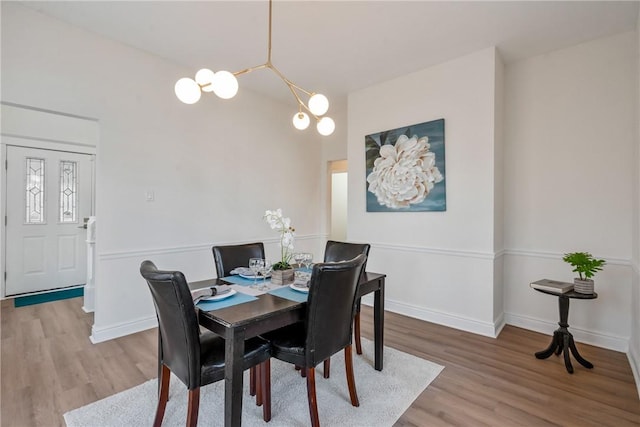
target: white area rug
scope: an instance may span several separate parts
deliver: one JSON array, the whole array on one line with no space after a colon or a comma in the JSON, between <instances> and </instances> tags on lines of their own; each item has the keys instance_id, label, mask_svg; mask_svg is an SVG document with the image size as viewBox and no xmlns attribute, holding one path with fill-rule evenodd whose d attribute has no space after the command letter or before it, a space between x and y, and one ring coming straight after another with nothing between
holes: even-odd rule
<instances>
[{"instance_id":1,"label":"white area rug","mask_svg":"<svg viewBox=\"0 0 640 427\"><path fill-rule=\"evenodd\" d=\"M358 355L353 351L356 386L360 403L360 407L353 407L350 402L344 369L343 351L331 358L331 379L322 378L322 364L316 370L316 379L318 406L321 426L392 426L423 390L434 380L444 367L388 347L384 347L384 368L382 372L373 369L374 350L372 341L362 339L363 355ZM133 388L64 414L64 418L68 427L99 427L150 426L153 422L157 401L157 380L152 380ZM306 391L306 380L290 365L272 358L272 420L266 424L262 419L262 408L255 405L255 399L248 394L248 372L245 371L242 426L309 426L310 422ZM201 388L198 426L223 426L224 380ZM187 388L173 376L170 387L170 396L162 426L183 426L186 420Z\"/></svg>"}]
</instances>

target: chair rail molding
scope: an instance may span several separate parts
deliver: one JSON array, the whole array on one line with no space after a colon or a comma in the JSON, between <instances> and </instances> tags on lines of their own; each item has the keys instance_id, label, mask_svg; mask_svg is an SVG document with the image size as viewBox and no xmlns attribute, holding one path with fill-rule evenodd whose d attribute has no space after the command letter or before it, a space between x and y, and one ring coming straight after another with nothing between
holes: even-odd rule
<instances>
[{"instance_id":1,"label":"chair rail molding","mask_svg":"<svg viewBox=\"0 0 640 427\"><path fill-rule=\"evenodd\" d=\"M565 253L555 252L537 251L517 249L506 249L503 251L505 256L513 256L528 257L550 259L561 261ZM605 258L608 265L630 266L634 265L630 259L626 259L613 257L609 257L601 255L597 255L597 258ZM637 269L637 266L633 267Z\"/></svg>"},{"instance_id":2,"label":"chair rail molding","mask_svg":"<svg viewBox=\"0 0 640 427\"><path fill-rule=\"evenodd\" d=\"M449 256L492 260L504 255L504 251L493 252L473 251L450 249L439 248L423 246L390 244L388 243L376 243L372 242L371 245L372 249L381 249L398 251L403 252L409 252L429 254Z\"/></svg>"},{"instance_id":3,"label":"chair rail molding","mask_svg":"<svg viewBox=\"0 0 640 427\"><path fill-rule=\"evenodd\" d=\"M99 259L104 260L111 260L129 258L133 258L143 256L159 255L176 254L194 252L198 252L203 250L210 251L214 243L204 243L200 244L157 248L135 249L117 251L103 252L98 254ZM259 238L246 240L224 241L216 241L214 245L233 245L251 243L256 241L260 241L266 244L279 244L279 238ZM303 236L296 236L296 240L313 240L324 237L319 235L307 235Z\"/></svg>"}]
</instances>

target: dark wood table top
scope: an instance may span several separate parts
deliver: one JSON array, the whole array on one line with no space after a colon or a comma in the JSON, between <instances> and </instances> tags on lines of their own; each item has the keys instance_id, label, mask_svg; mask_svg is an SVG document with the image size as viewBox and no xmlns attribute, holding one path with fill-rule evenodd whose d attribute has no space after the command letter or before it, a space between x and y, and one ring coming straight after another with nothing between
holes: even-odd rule
<instances>
[{"instance_id":1,"label":"dark wood table top","mask_svg":"<svg viewBox=\"0 0 640 427\"><path fill-rule=\"evenodd\" d=\"M536 288L532 288L539 292L560 297L572 298L577 299L594 299L598 297L598 294L594 292L593 294L585 294L579 293L574 290L569 291L565 293L559 293L545 290Z\"/></svg>"}]
</instances>

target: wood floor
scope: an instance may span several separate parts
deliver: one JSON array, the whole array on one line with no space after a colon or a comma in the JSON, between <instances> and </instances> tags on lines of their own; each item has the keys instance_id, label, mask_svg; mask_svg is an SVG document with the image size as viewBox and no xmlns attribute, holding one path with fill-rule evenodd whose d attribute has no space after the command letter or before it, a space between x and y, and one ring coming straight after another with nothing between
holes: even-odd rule
<instances>
[{"instance_id":1,"label":"wood floor","mask_svg":"<svg viewBox=\"0 0 640 427\"><path fill-rule=\"evenodd\" d=\"M574 362L575 374L566 373L562 359L554 356L538 361L532 353L547 347L550 336L507 326L496 340L388 313L385 328L385 344L445 366L441 374L417 399L399 420L395 426L640 426L640 399L626 355L578 343L581 354L596 366L591 371ZM0 423L1 427L64 426L63 413L155 378L156 329L95 345L88 338L93 318L81 310L82 298L66 300L18 308L9 300L1 301L1 368ZM362 325L363 335L371 339L372 317L369 307L363 307Z\"/></svg>"}]
</instances>

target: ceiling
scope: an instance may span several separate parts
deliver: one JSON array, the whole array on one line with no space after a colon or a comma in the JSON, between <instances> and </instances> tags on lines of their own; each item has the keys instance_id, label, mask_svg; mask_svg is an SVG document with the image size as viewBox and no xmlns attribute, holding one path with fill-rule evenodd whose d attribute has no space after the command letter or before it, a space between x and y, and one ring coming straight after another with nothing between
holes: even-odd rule
<instances>
[{"instance_id":1,"label":"ceiling","mask_svg":"<svg viewBox=\"0 0 640 427\"><path fill-rule=\"evenodd\" d=\"M638 2L591 1L469 2L439 1L277 1L273 3L272 61L290 80L308 90L325 93L334 104L343 104L349 92L391 79L495 45L507 63L608 35L635 29L638 16ZM189 78L200 68L235 71L264 63L267 57L268 1L60 1L26 2L22 4L59 19L164 58L193 70ZM262 70L239 77L240 89L247 87L293 104L293 99L281 80L269 71Z\"/></svg>"}]
</instances>

